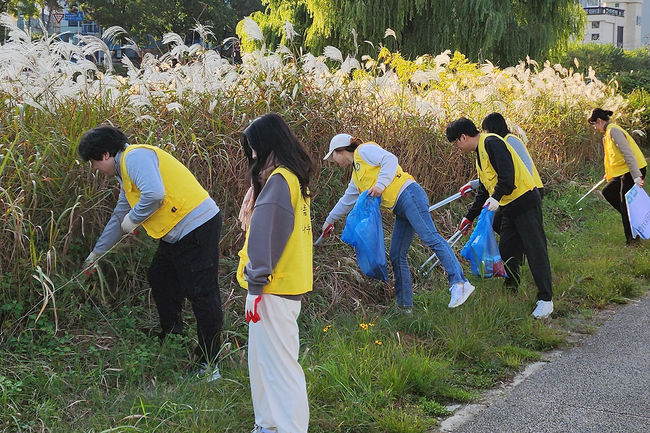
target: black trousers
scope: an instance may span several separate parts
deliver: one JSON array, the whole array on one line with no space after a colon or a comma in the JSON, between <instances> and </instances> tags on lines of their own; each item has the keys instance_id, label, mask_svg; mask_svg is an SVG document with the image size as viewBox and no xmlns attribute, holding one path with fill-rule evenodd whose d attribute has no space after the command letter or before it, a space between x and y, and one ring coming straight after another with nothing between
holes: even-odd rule
<instances>
[{"instance_id":1,"label":"black trousers","mask_svg":"<svg viewBox=\"0 0 650 433\"><path fill-rule=\"evenodd\" d=\"M161 240L148 272L148 278L152 288L152 293L158 310L163 337L171 332L181 333L183 328L182 315L183 302L186 297L190 301L196 319L198 340L198 345L195 351L199 361L215 362L221 345L220 334L223 318L218 280L219 242L222 221L221 212L192 231L177 242L173 244Z\"/></svg>"},{"instance_id":2,"label":"black trousers","mask_svg":"<svg viewBox=\"0 0 650 433\"><path fill-rule=\"evenodd\" d=\"M500 235L501 233L502 210L500 207L495 213L493 223L493 229L495 233ZM537 189L541 199L543 200L545 188L544 187L538 188Z\"/></svg>"},{"instance_id":3,"label":"black trousers","mask_svg":"<svg viewBox=\"0 0 650 433\"><path fill-rule=\"evenodd\" d=\"M625 236L628 243L632 241L633 239L629 220L625 195L634 185L634 181L630 172L612 179L604 188L602 193L605 198L610 204L615 209L621 214ZM645 178L646 171L646 167L641 169L642 176Z\"/></svg>"},{"instance_id":4,"label":"black trousers","mask_svg":"<svg viewBox=\"0 0 650 433\"><path fill-rule=\"evenodd\" d=\"M520 265L522 254L526 254L532 275L538 289L537 299L547 301L552 300L552 281L551 272L547 249L547 244L543 226L543 219L540 201L539 203L523 211L511 212L502 212L501 233L499 244L500 253L504 261L509 278L514 284L518 284L520 279Z\"/></svg>"}]
</instances>

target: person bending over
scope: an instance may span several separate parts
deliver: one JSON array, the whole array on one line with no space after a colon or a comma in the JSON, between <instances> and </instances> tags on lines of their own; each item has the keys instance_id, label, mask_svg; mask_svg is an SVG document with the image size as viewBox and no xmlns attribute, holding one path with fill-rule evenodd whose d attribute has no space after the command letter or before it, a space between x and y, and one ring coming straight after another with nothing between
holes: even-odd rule
<instances>
[{"instance_id":1,"label":"person bending over","mask_svg":"<svg viewBox=\"0 0 650 433\"><path fill-rule=\"evenodd\" d=\"M412 314L413 294L411 275L407 259L409 249L416 232L425 244L435 252L447 274L450 285L451 298L448 307L455 308L464 303L475 289L465 277L462 269L450 246L438 232L430 214L428 196L422 187L406 172L399 166L397 157L373 142L365 142L348 134L338 134L331 139L329 150L323 160L331 158L341 167L353 167L352 177L344 194L328 215L323 226L323 232L348 213L354 206L361 192L367 191L372 197L381 197L381 207L392 210L396 217L389 254L395 279L395 291L397 306L407 315Z\"/></svg>"},{"instance_id":2,"label":"person bending over","mask_svg":"<svg viewBox=\"0 0 650 433\"><path fill-rule=\"evenodd\" d=\"M524 252L528 258L530 269L538 289L536 307L532 313L535 318L549 317L553 310L552 293L552 279L543 224L540 195L535 187L534 181L522 160L512 148L499 135L479 132L473 122L465 118L460 118L449 124L446 130L446 138L464 153L474 152L476 157L476 167L480 183L479 190L460 226L475 219L483 206L492 211L500 209L503 215L499 245L500 254L506 265L509 276L519 282L519 258Z\"/></svg>"},{"instance_id":3,"label":"person bending over","mask_svg":"<svg viewBox=\"0 0 650 433\"><path fill-rule=\"evenodd\" d=\"M110 218L93 249L84 262L84 268L92 266L98 258L120 240L123 233L132 233L140 224L150 236L159 240L158 247L148 271L148 278L159 315L161 330L159 335L162 340L168 333L183 333L182 306L185 297L190 301L196 320L198 344L195 350L198 374L211 381L220 377L216 363L221 344L220 335L223 316L218 282L219 242L222 219L219 207L187 168L170 154L157 147L146 145L129 145L125 134L115 127L102 125L85 132L78 145L78 153L83 160L91 162L91 167L109 177L116 177L121 187L118 201Z\"/></svg>"}]
</instances>

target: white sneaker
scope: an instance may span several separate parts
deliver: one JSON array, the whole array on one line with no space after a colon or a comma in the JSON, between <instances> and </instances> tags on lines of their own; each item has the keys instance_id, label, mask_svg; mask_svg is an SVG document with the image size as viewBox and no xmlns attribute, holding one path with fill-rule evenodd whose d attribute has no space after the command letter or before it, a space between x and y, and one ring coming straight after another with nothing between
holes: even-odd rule
<instances>
[{"instance_id":1,"label":"white sneaker","mask_svg":"<svg viewBox=\"0 0 650 433\"><path fill-rule=\"evenodd\" d=\"M538 300L537 305L535 309L532 314L536 319L541 319L549 317L553 311L553 301L548 301Z\"/></svg>"},{"instance_id":2,"label":"white sneaker","mask_svg":"<svg viewBox=\"0 0 650 433\"><path fill-rule=\"evenodd\" d=\"M197 373L197 377L204 379L208 382L212 382L221 378L220 372L218 366L211 367L208 363L203 362L200 366Z\"/></svg>"},{"instance_id":3,"label":"white sneaker","mask_svg":"<svg viewBox=\"0 0 650 433\"><path fill-rule=\"evenodd\" d=\"M254 429L250 432L253 433L277 433L277 430L273 429L265 428L258 426L260 425L255 425Z\"/></svg>"},{"instance_id":4,"label":"white sneaker","mask_svg":"<svg viewBox=\"0 0 650 433\"><path fill-rule=\"evenodd\" d=\"M473 292L475 288L472 284L467 281L456 283L449 289L451 293L451 297L450 302L448 306L450 308L455 308L463 304L469 297Z\"/></svg>"}]
</instances>

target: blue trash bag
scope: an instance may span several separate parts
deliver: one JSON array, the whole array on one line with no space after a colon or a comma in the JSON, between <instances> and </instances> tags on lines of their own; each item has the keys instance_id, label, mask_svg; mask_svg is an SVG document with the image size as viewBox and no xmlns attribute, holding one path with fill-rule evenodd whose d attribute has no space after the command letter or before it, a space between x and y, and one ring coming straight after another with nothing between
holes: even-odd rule
<instances>
[{"instance_id":1,"label":"blue trash bag","mask_svg":"<svg viewBox=\"0 0 650 433\"><path fill-rule=\"evenodd\" d=\"M495 212L484 208L479 217L476 226L469 239L461 251L461 256L470 261L470 267L473 274L483 278L500 277L507 277L504 265L498 247L493 229L493 223Z\"/></svg>"},{"instance_id":2,"label":"blue trash bag","mask_svg":"<svg viewBox=\"0 0 650 433\"><path fill-rule=\"evenodd\" d=\"M345 226L341 235L341 239L355 248L358 264L363 273L369 277L388 282L387 264L380 207L381 198L368 196L368 191L364 191L359 197L354 207L347 217Z\"/></svg>"}]
</instances>

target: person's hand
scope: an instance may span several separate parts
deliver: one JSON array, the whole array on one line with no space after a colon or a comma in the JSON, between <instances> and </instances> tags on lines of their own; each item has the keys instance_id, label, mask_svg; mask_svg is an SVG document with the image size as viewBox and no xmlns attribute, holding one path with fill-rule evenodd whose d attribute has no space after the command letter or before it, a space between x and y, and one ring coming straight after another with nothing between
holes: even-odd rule
<instances>
[{"instance_id":1,"label":"person's hand","mask_svg":"<svg viewBox=\"0 0 650 433\"><path fill-rule=\"evenodd\" d=\"M644 184L644 180L643 177L640 176L634 179L634 183L641 188L643 188Z\"/></svg>"},{"instance_id":2,"label":"person's hand","mask_svg":"<svg viewBox=\"0 0 650 433\"><path fill-rule=\"evenodd\" d=\"M97 271L97 268L95 263L100 254L98 254L93 251L91 251L91 252L84 261L82 267L82 269L85 275L88 276L92 273Z\"/></svg>"},{"instance_id":3,"label":"person's hand","mask_svg":"<svg viewBox=\"0 0 650 433\"><path fill-rule=\"evenodd\" d=\"M458 229L461 233L463 235L467 235L470 231L472 227L473 223L474 222L468 219L469 218L464 217L459 225Z\"/></svg>"},{"instance_id":4,"label":"person's hand","mask_svg":"<svg viewBox=\"0 0 650 433\"><path fill-rule=\"evenodd\" d=\"M496 211L499 207L499 202L495 199L493 197L489 197L486 201L483 206L483 208L488 208L488 210L492 211Z\"/></svg>"},{"instance_id":5,"label":"person's hand","mask_svg":"<svg viewBox=\"0 0 650 433\"><path fill-rule=\"evenodd\" d=\"M377 185L374 185L373 187L369 189L368 194L372 197L380 197L384 190L385 189Z\"/></svg>"},{"instance_id":6,"label":"person's hand","mask_svg":"<svg viewBox=\"0 0 650 433\"><path fill-rule=\"evenodd\" d=\"M322 228L322 237L325 238L329 236L333 233L334 229L334 224L326 221L323 225Z\"/></svg>"},{"instance_id":7,"label":"person's hand","mask_svg":"<svg viewBox=\"0 0 650 433\"><path fill-rule=\"evenodd\" d=\"M459 189L459 193L461 194L461 197L466 197L473 189L473 187L470 182L468 182Z\"/></svg>"},{"instance_id":8,"label":"person's hand","mask_svg":"<svg viewBox=\"0 0 650 433\"><path fill-rule=\"evenodd\" d=\"M247 322L251 322L256 323L261 319L257 311L257 307L262 298L262 295L255 295L247 294L245 308L245 318Z\"/></svg>"},{"instance_id":9,"label":"person's hand","mask_svg":"<svg viewBox=\"0 0 650 433\"><path fill-rule=\"evenodd\" d=\"M132 221L129 214L127 214L124 218L121 224L121 228L122 232L130 234L135 234L135 231L139 224Z\"/></svg>"}]
</instances>

